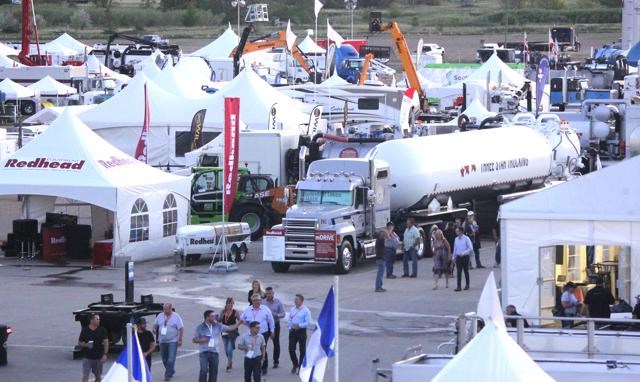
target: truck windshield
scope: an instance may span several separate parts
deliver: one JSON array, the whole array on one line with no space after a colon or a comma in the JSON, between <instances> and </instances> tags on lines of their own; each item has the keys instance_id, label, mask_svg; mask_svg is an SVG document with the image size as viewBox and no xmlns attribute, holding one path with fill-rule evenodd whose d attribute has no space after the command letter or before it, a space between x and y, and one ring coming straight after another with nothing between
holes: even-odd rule
<instances>
[{"instance_id":1,"label":"truck windshield","mask_svg":"<svg viewBox=\"0 0 640 382\"><path fill-rule=\"evenodd\" d=\"M306 190L300 190L298 199L298 203L305 204L326 204L346 206L352 205L352 195L351 191L328 191Z\"/></svg>"}]
</instances>

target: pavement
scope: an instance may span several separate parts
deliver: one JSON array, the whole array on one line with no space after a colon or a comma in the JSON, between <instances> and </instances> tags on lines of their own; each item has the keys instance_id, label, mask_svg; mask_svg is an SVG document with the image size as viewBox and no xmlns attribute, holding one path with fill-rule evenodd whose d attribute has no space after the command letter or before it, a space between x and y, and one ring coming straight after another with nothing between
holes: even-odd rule
<instances>
[{"instance_id":1,"label":"pavement","mask_svg":"<svg viewBox=\"0 0 640 382\"><path fill-rule=\"evenodd\" d=\"M455 279L450 280L450 287L446 290L442 279L440 289L433 291L432 259L420 259L417 278L384 279L385 293L374 293L376 267L373 261L360 262L350 273L339 277L339 379L346 381L368 381L373 379L372 360L379 359L379 367L388 368L402 357L408 347L420 344L427 353L451 353L451 346L437 347L454 338L453 321L460 314L475 310L482 286L493 266L493 243L484 241L481 256L485 269L470 270L471 289L455 293ZM25 263L12 258L0 258L0 323L11 325L13 330L8 342L8 366L0 368L0 381L29 381L40 380L68 382L81 380L81 361L71 359L81 326L74 320L73 311L99 300L101 293L114 293L114 300L124 300L124 270L110 267L92 267L89 263L73 262L62 265L41 262ZM196 326L202 321L202 311L211 308L219 312L228 296L236 299L236 308L243 309L247 306L247 292L253 279L261 280L263 287L272 286L288 311L292 306L295 293L302 293L314 319L318 314L335 275L332 267L310 265L294 266L285 274L274 273L269 264L261 261L262 247L260 242L252 243L247 261L239 264L239 271L232 273L209 273L209 260L184 268L177 268L171 259L135 263L135 296L153 294L155 302L171 302L185 322L185 339L190 339ZM196 347L187 340L179 350L174 381L197 381L199 367ZM296 381L300 379L290 373L292 365L287 352L288 334L284 322L280 340L282 352L278 369L270 369L263 381ZM218 379L222 381L239 381L243 379L242 354L235 350L233 371L225 373L226 357L221 353ZM156 352L152 372L155 381L162 381L163 367ZM329 361L324 381L334 381L335 361ZM399 276L402 271L401 261L396 261L394 273ZM112 353L104 368L106 372L117 356ZM272 347L269 343L269 356L272 363Z\"/></svg>"}]
</instances>

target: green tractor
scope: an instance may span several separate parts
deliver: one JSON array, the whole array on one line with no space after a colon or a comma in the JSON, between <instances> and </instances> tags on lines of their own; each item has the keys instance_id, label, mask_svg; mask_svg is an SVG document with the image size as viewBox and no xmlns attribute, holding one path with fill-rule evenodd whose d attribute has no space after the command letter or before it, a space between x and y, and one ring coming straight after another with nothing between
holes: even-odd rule
<instances>
[{"instance_id":1,"label":"green tractor","mask_svg":"<svg viewBox=\"0 0 640 382\"><path fill-rule=\"evenodd\" d=\"M229 213L225 220L248 223L251 230L251 240L257 240L262 236L264 229L280 222L286 210L296 199L289 195L290 187L276 187L271 176L262 174L251 174L247 168L238 168L238 184L235 199ZM199 167L192 170L191 205L191 224L198 224L223 221L222 205L223 189L223 167Z\"/></svg>"}]
</instances>

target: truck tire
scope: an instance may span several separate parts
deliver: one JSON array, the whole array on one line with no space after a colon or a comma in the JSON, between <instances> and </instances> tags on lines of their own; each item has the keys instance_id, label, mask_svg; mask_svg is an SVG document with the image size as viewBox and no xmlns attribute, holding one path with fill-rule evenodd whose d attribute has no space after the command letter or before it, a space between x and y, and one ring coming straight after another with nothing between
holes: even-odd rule
<instances>
[{"instance_id":1,"label":"truck tire","mask_svg":"<svg viewBox=\"0 0 640 382\"><path fill-rule=\"evenodd\" d=\"M238 212L234 213L230 220L235 221L248 223L251 231L251 240L255 241L261 238L264 230L267 224L267 218L264 213L259 207L255 206L243 206Z\"/></svg>"},{"instance_id":2,"label":"truck tire","mask_svg":"<svg viewBox=\"0 0 640 382\"><path fill-rule=\"evenodd\" d=\"M435 232L439 229L437 225L433 224L428 229L428 233L426 236L424 229L420 229L421 241L421 245L423 249L422 254L424 255L420 256L420 252L418 253L418 257L428 257L430 258L434 256L431 249L433 245L435 238Z\"/></svg>"},{"instance_id":3,"label":"truck tire","mask_svg":"<svg viewBox=\"0 0 640 382\"><path fill-rule=\"evenodd\" d=\"M336 273L340 274L344 274L349 273L352 268L354 264L355 258L353 247L349 241L346 240L342 242L339 248L338 255L336 263Z\"/></svg>"},{"instance_id":4,"label":"truck tire","mask_svg":"<svg viewBox=\"0 0 640 382\"><path fill-rule=\"evenodd\" d=\"M239 249L237 245L235 244L234 244L230 247L229 254L229 261L236 263L238 262L239 254Z\"/></svg>"},{"instance_id":5,"label":"truck tire","mask_svg":"<svg viewBox=\"0 0 640 382\"><path fill-rule=\"evenodd\" d=\"M248 249L246 243L242 243L239 248L238 257L238 261L243 262L245 261L248 253Z\"/></svg>"},{"instance_id":6,"label":"truck tire","mask_svg":"<svg viewBox=\"0 0 640 382\"><path fill-rule=\"evenodd\" d=\"M271 262L271 265L274 272L279 273L284 273L288 272L289 268L290 268L290 264L285 263L281 262Z\"/></svg>"}]
</instances>

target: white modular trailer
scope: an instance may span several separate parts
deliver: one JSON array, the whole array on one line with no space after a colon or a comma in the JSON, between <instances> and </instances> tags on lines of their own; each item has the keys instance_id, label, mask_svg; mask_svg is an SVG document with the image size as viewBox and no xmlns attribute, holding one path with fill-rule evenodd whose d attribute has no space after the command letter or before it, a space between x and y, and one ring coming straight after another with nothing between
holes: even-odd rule
<instances>
[{"instance_id":1,"label":"white modular trailer","mask_svg":"<svg viewBox=\"0 0 640 382\"><path fill-rule=\"evenodd\" d=\"M250 242L251 232L248 223L228 222L217 222L198 225L188 225L178 228L176 235L176 246L175 255L182 259L199 258L204 255L211 256L218 254L222 254L223 249L226 249L230 260L235 262L244 261L248 252L248 246ZM226 237L223 239L223 232Z\"/></svg>"}]
</instances>

